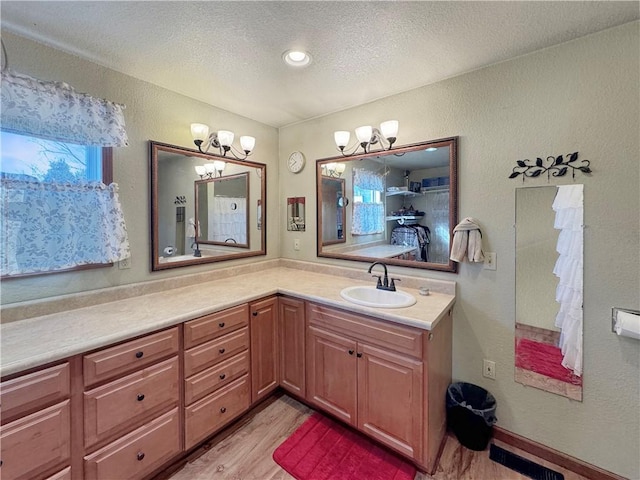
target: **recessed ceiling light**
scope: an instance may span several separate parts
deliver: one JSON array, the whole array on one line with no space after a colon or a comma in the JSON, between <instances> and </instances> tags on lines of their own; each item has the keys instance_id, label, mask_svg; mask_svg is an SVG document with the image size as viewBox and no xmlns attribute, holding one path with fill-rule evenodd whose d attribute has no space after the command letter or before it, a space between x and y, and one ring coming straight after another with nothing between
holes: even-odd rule
<instances>
[{"instance_id":1,"label":"recessed ceiling light","mask_svg":"<svg viewBox=\"0 0 640 480\"><path fill-rule=\"evenodd\" d=\"M430 147L425 150L428 152L432 152L437 150L437 148L435 147Z\"/></svg>"},{"instance_id":2,"label":"recessed ceiling light","mask_svg":"<svg viewBox=\"0 0 640 480\"><path fill-rule=\"evenodd\" d=\"M307 52L296 50L289 50L283 53L283 60L289 65L296 67L305 67L311 63L311 56Z\"/></svg>"}]
</instances>

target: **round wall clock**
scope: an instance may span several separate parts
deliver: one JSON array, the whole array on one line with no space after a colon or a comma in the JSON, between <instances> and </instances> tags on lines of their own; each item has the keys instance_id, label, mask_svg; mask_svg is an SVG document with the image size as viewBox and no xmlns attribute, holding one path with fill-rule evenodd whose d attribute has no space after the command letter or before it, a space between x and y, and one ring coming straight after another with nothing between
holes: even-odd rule
<instances>
[{"instance_id":1,"label":"round wall clock","mask_svg":"<svg viewBox=\"0 0 640 480\"><path fill-rule=\"evenodd\" d=\"M302 152L298 151L295 151L290 154L287 164L288 170L293 173L299 173L304 168L305 164L305 158Z\"/></svg>"}]
</instances>

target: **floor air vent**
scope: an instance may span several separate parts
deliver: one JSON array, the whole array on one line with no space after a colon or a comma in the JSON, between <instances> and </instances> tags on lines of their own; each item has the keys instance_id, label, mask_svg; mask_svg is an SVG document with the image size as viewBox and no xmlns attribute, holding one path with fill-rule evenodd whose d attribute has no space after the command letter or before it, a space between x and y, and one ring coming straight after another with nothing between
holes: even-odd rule
<instances>
[{"instance_id":1,"label":"floor air vent","mask_svg":"<svg viewBox=\"0 0 640 480\"><path fill-rule=\"evenodd\" d=\"M495 445L491 443L490 448L490 459L534 480L564 480L564 475L560 473L540 465Z\"/></svg>"}]
</instances>

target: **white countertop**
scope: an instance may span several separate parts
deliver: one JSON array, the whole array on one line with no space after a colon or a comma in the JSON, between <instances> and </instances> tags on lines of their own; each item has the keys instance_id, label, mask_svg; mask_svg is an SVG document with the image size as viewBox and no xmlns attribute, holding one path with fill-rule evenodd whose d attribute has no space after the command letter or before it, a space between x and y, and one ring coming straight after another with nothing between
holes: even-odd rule
<instances>
[{"instance_id":1,"label":"white countertop","mask_svg":"<svg viewBox=\"0 0 640 480\"><path fill-rule=\"evenodd\" d=\"M0 324L0 375L5 376L167 327L217 311L279 293L360 313L428 330L432 329L454 304L455 295L436 293L422 297L416 289L397 287L416 296L417 303L411 307L394 309L371 308L353 304L341 298L340 291L347 286L373 284L349 278L284 267L276 267L261 271L140 296L12 322Z\"/></svg>"}]
</instances>

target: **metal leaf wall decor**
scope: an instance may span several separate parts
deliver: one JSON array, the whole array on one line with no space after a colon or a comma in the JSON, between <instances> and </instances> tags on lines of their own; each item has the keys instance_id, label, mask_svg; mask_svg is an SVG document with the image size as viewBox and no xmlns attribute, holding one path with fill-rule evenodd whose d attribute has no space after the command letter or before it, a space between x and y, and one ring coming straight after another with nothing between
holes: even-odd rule
<instances>
[{"instance_id":1,"label":"metal leaf wall decor","mask_svg":"<svg viewBox=\"0 0 640 480\"><path fill-rule=\"evenodd\" d=\"M539 157L534 161L528 159L516 161L517 165L513 169L509 177L511 179L515 178L521 175L524 181L526 177L536 178L546 173L549 181L551 176L556 177L564 177L570 170L573 178L575 178L575 172L580 171L586 174L592 173L589 160L580 160L578 163L578 152L573 152L565 156L561 155L557 156L548 156L545 161Z\"/></svg>"}]
</instances>

